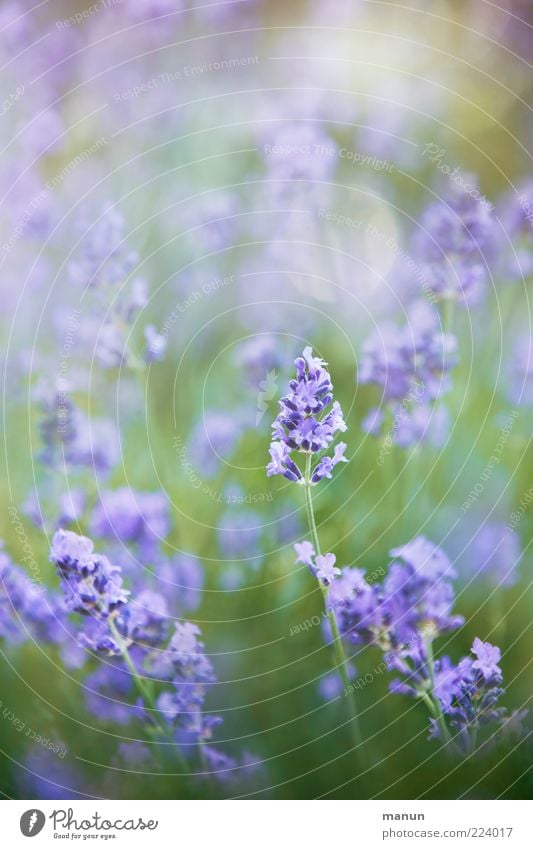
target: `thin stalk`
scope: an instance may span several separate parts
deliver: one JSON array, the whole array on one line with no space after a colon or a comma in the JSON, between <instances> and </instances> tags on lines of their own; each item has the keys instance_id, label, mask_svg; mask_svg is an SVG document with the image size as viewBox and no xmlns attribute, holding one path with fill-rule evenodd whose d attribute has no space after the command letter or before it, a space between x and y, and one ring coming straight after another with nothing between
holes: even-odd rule
<instances>
[{"instance_id":1,"label":"thin stalk","mask_svg":"<svg viewBox=\"0 0 533 849\"><path fill-rule=\"evenodd\" d=\"M435 667L432 643L431 638L426 641L427 660L429 672L431 688L431 700L434 706L434 715L440 730L444 742L452 751L456 752L456 747L453 742L440 705L440 702L435 692L436 687L435 680Z\"/></svg>"},{"instance_id":2,"label":"thin stalk","mask_svg":"<svg viewBox=\"0 0 533 849\"><path fill-rule=\"evenodd\" d=\"M110 630L121 650L121 655L131 674L138 691L149 708L152 714L151 718L155 729L161 737L168 739L170 736L169 732L156 720L157 710L152 692L142 677L139 673L123 640L112 620L110 618L109 623ZM182 768L187 772L189 771L185 761L174 741L172 741L175 747L175 754Z\"/></svg>"},{"instance_id":3,"label":"thin stalk","mask_svg":"<svg viewBox=\"0 0 533 849\"><path fill-rule=\"evenodd\" d=\"M325 612L330 626L333 639L333 647L335 660L348 700L349 711L351 720L351 729L355 745L361 752L362 740L357 709L349 674L348 664L341 639L335 614L328 606L327 588L320 584L324 605ZM304 484L306 496L306 503L309 525L316 554L321 556L321 549L314 513L311 490L311 453L306 456L305 480Z\"/></svg>"}]
</instances>

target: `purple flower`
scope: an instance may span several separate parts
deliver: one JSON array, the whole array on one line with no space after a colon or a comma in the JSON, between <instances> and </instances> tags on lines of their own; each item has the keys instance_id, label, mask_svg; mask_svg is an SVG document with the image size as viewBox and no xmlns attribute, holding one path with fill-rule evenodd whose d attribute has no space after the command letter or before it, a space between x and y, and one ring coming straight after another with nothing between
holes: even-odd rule
<instances>
[{"instance_id":1,"label":"purple flower","mask_svg":"<svg viewBox=\"0 0 533 849\"><path fill-rule=\"evenodd\" d=\"M279 401L280 411L273 425L273 439L270 449L271 460L267 467L267 476L280 474L292 481L303 482L302 473L291 455L296 452L314 456L328 448L338 432L343 432L347 429L340 405L333 399L331 378L320 358L313 356L311 347L306 347L302 356L295 360L297 378L290 381L290 393ZM324 477L330 477L333 467L344 459L345 443L339 443L333 457L322 457L311 472L309 484L314 484Z\"/></svg>"},{"instance_id":2,"label":"purple flower","mask_svg":"<svg viewBox=\"0 0 533 849\"><path fill-rule=\"evenodd\" d=\"M114 490L106 490L102 492L100 502L94 510L90 525L91 533L95 536L105 539L115 539L122 543L137 543L144 557L151 558L162 540L168 536L170 523L167 500L162 492L142 492L134 491L127 486Z\"/></svg>"},{"instance_id":3,"label":"purple flower","mask_svg":"<svg viewBox=\"0 0 533 849\"><path fill-rule=\"evenodd\" d=\"M125 220L113 204L107 204L102 210L100 216L91 219L85 210L76 225L79 243L75 259L71 260L67 269L71 283L81 287L103 288L121 283L128 277L138 260L137 253L129 250L125 241Z\"/></svg>"},{"instance_id":4,"label":"purple flower","mask_svg":"<svg viewBox=\"0 0 533 849\"><path fill-rule=\"evenodd\" d=\"M405 671L404 657L410 657L417 663L424 663L426 634L432 639L438 634L456 629L463 622L463 618L453 614L454 593L451 581L455 573L445 553L433 543L423 537L418 537L401 547L392 549L391 555L395 558L383 582L369 584L362 579L358 569L353 575L355 591L348 587L343 602L336 611L340 630L351 642L373 644L388 652L389 666ZM345 570L339 581L343 581L353 570Z\"/></svg>"},{"instance_id":5,"label":"purple flower","mask_svg":"<svg viewBox=\"0 0 533 849\"><path fill-rule=\"evenodd\" d=\"M500 252L503 257L503 271L513 279L521 280L530 275L533 269L533 181L528 179L514 190L504 197L499 210L499 215L504 231L504 235L499 246Z\"/></svg>"},{"instance_id":6,"label":"purple flower","mask_svg":"<svg viewBox=\"0 0 533 849\"><path fill-rule=\"evenodd\" d=\"M330 553L323 555L315 555L315 550L310 542L304 541L305 542L295 544L294 546L297 557L296 564L302 563L308 567L312 575L317 578L322 585L326 587L330 586L336 577L341 575L341 570L335 566L336 558L334 554Z\"/></svg>"},{"instance_id":7,"label":"purple flower","mask_svg":"<svg viewBox=\"0 0 533 849\"><path fill-rule=\"evenodd\" d=\"M121 725L127 725L142 713L137 705L131 703L134 687L131 673L120 658L113 659L109 658L106 663L98 666L96 670L88 675L85 680L85 702L88 711L96 716L99 720L112 722Z\"/></svg>"},{"instance_id":8,"label":"purple flower","mask_svg":"<svg viewBox=\"0 0 533 849\"><path fill-rule=\"evenodd\" d=\"M234 360L237 367L243 371L248 386L256 391L259 387L259 383L266 378L267 374L280 370L284 362L280 348L280 340L276 335L268 333L262 333L250 337L239 344L235 351Z\"/></svg>"},{"instance_id":9,"label":"purple flower","mask_svg":"<svg viewBox=\"0 0 533 849\"><path fill-rule=\"evenodd\" d=\"M218 251L231 246L235 239L239 220L239 202L235 194L228 192L217 192L203 198L199 204L197 209L192 212L192 225L195 229L195 234L201 243L201 247L204 252Z\"/></svg>"},{"instance_id":10,"label":"purple flower","mask_svg":"<svg viewBox=\"0 0 533 849\"><path fill-rule=\"evenodd\" d=\"M495 229L492 213L492 205L480 194L475 177L465 174L462 184L454 181L448 194L442 199L431 202L422 215L416 241L416 249L422 261L426 263L425 278L436 297L467 302L485 281L485 254L491 249L495 235Z\"/></svg>"},{"instance_id":11,"label":"purple flower","mask_svg":"<svg viewBox=\"0 0 533 849\"><path fill-rule=\"evenodd\" d=\"M501 657L501 652L499 648L487 643L482 642L479 638L475 638L471 651L477 658L472 664L472 668L479 670L487 681L501 677L501 668L497 665Z\"/></svg>"},{"instance_id":12,"label":"purple flower","mask_svg":"<svg viewBox=\"0 0 533 849\"><path fill-rule=\"evenodd\" d=\"M130 594L123 586L120 568L112 565L105 556L96 554L93 550L92 542L87 538L70 531L58 530L54 535L50 552L50 560L56 565L64 593L67 610L91 617L85 629L80 634L80 642L95 650L119 654L120 649L108 625L108 620L117 616L120 607L127 603Z\"/></svg>"},{"instance_id":13,"label":"purple flower","mask_svg":"<svg viewBox=\"0 0 533 849\"><path fill-rule=\"evenodd\" d=\"M179 611L194 611L200 606L204 581L204 572L201 564L197 558L189 554L182 553L175 556L157 565L156 570L158 581L158 590L171 602L173 607Z\"/></svg>"},{"instance_id":14,"label":"purple flower","mask_svg":"<svg viewBox=\"0 0 533 849\"><path fill-rule=\"evenodd\" d=\"M343 455L348 445L345 443L340 441L335 447L333 457L326 456L321 458L312 475L312 482L315 483L326 477L327 478L331 479L334 467L340 462L348 462L348 459Z\"/></svg>"},{"instance_id":15,"label":"purple flower","mask_svg":"<svg viewBox=\"0 0 533 849\"><path fill-rule=\"evenodd\" d=\"M472 650L477 657L474 661L469 657L463 658L455 669L450 668L448 675L453 684L441 704L445 714L456 731L458 745L465 752L471 751L474 745L474 741L481 727L493 723L500 723L507 710L497 704L504 691L501 687L502 679L501 671L497 663L501 655L499 648L475 638ZM439 730L435 728L432 736L439 736Z\"/></svg>"},{"instance_id":16,"label":"purple flower","mask_svg":"<svg viewBox=\"0 0 533 849\"><path fill-rule=\"evenodd\" d=\"M467 556L470 563L469 571L476 575L486 578L492 586L499 588L514 586L519 579L518 567L522 556L520 537L516 532L499 522L487 522L482 525L467 550Z\"/></svg>"},{"instance_id":17,"label":"purple flower","mask_svg":"<svg viewBox=\"0 0 533 849\"><path fill-rule=\"evenodd\" d=\"M20 568L13 563L4 548L4 543L0 540L0 637L13 645L23 642L27 636L25 632L24 624L20 617L25 604L28 592L29 578Z\"/></svg>"},{"instance_id":18,"label":"purple flower","mask_svg":"<svg viewBox=\"0 0 533 849\"><path fill-rule=\"evenodd\" d=\"M341 574L341 570L337 567L335 567L336 558L334 554L329 553L325 555L317 555L315 562L315 567L314 571L316 576L324 586L329 586L334 581L335 577Z\"/></svg>"},{"instance_id":19,"label":"purple flower","mask_svg":"<svg viewBox=\"0 0 533 849\"><path fill-rule=\"evenodd\" d=\"M297 555L296 564L301 563L311 568L315 554L314 546L308 541L302 541L304 542L294 544L294 548Z\"/></svg>"},{"instance_id":20,"label":"purple flower","mask_svg":"<svg viewBox=\"0 0 533 849\"><path fill-rule=\"evenodd\" d=\"M33 745L26 756L23 769L20 773L19 781L21 794L24 798L33 799L68 800L90 798L94 799L97 794L97 789L88 785L84 776L78 771L61 759L68 750L58 742L58 746L63 754L58 758L58 754L37 745Z\"/></svg>"},{"instance_id":21,"label":"purple flower","mask_svg":"<svg viewBox=\"0 0 533 849\"><path fill-rule=\"evenodd\" d=\"M203 713L202 709L208 686L216 680L211 663L205 655L203 643L199 640L200 630L191 623L176 623L175 632L167 648L154 659L151 668L152 674L169 681L173 686L173 690L164 690L157 699L157 706L166 722L171 723L179 718L181 729L193 735L196 740L210 739L212 728L220 721Z\"/></svg>"},{"instance_id":22,"label":"purple flower","mask_svg":"<svg viewBox=\"0 0 533 849\"><path fill-rule=\"evenodd\" d=\"M235 450L243 429L239 417L222 411L208 410L195 427L189 440L190 457L199 472L207 477L214 477L218 471L222 461L228 460Z\"/></svg>"},{"instance_id":23,"label":"purple flower","mask_svg":"<svg viewBox=\"0 0 533 849\"><path fill-rule=\"evenodd\" d=\"M363 429L375 436L384 431L388 424L390 439L404 448L420 439L440 445L447 434L448 428L448 415L439 408L435 410L433 402L447 392L451 386L450 372L457 362L457 343L453 335L442 332L436 310L426 302L416 301L409 307L407 323L400 328L390 322L384 322L364 344L358 376L359 383L375 385L379 388L386 406L387 415L380 409L372 409L363 423Z\"/></svg>"},{"instance_id":24,"label":"purple flower","mask_svg":"<svg viewBox=\"0 0 533 849\"><path fill-rule=\"evenodd\" d=\"M144 328L145 348L144 358L148 362L158 362L164 360L167 351L168 341L167 336L158 332L154 326L150 324Z\"/></svg>"},{"instance_id":25,"label":"purple flower","mask_svg":"<svg viewBox=\"0 0 533 849\"><path fill-rule=\"evenodd\" d=\"M39 460L49 467L63 468L65 464L74 467L88 467L97 472L107 472L115 465L120 455L118 434L116 426L112 420L101 418L90 418L76 407L69 396L72 387L63 381L52 387L44 383L38 386L36 393L40 411L39 429L43 448L39 455Z\"/></svg>"},{"instance_id":26,"label":"purple flower","mask_svg":"<svg viewBox=\"0 0 533 849\"><path fill-rule=\"evenodd\" d=\"M258 566L262 558L260 541L263 528L263 522L260 515L254 511L240 508L236 509L229 509L219 519L218 537L219 545L223 556L228 559L245 559L253 566Z\"/></svg>"}]
</instances>

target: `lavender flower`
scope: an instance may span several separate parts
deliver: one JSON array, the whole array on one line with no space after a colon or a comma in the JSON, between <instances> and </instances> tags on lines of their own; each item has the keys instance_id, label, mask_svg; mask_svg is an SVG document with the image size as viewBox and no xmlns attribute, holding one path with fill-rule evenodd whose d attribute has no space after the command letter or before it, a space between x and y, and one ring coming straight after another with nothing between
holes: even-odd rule
<instances>
[{"instance_id":1,"label":"lavender flower","mask_svg":"<svg viewBox=\"0 0 533 849\"><path fill-rule=\"evenodd\" d=\"M374 385L380 389L386 410L372 409L363 423L363 429L375 436L389 427L389 439L404 448L421 439L441 445L447 434L448 419L444 408L435 406L435 401L440 398L451 388L450 372L457 362L456 338L450 333L442 333L436 311L427 303L418 300L409 307L407 324L399 328L391 322L385 322L373 333L364 345L358 377L359 383Z\"/></svg>"},{"instance_id":2,"label":"lavender flower","mask_svg":"<svg viewBox=\"0 0 533 849\"><path fill-rule=\"evenodd\" d=\"M145 348L144 358L148 362L158 362L164 360L166 354L168 343L168 337L158 332L154 326L150 324L144 328Z\"/></svg>"},{"instance_id":3,"label":"lavender flower","mask_svg":"<svg viewBox=\"0 0 533 849\"><path fill-rule=\"evenodd\" d=\"M387 653L390 666L405 670L404 658L409 657L419 662L424 658L426 643L437 635L454 630L462 624L463 617L453 614L454 593L451 581L455 572L446 554L435 544L420 536L403 546L390 550L394 559L383 582L369 584L361 578L360 570L342 570L344 582L353 572L353 580L347 584L342 599L343 605L339 607L337 595L339 591L334 583L337 616L341 632L352 642L376 645ZM350 583L356 587L355 592L346 593L351 589Z\"/></svg>"},{"instance_id":4,"label":"lavender flower","mask_svg":"<svg viewBox=\"0 0 533 849\"><path fill-rule=\"evenodd\" d=\"M121 487L115 490L104 490L101 495L99 504L95 507L90 524L90 530L93 536L109 540L116 540L121 543L137 543L143 559L152 559L161 541L168 536L170 525L168 504L164 494L157 492L144 492L134 491L128 487Z\"/></svg>"},{"instance_id":5,"label":"lavender flower","mask_svg":"<svg viewBox=\"0 0 533 849\"><path fill-rule=\"evenodd\" d=\"M467 753L475 749L478 743L478 733L483 726L495 723L500 724L507 710L497 704L504 691L501 687L502 681L502 673L498 665L501 655L499 648L475 638L471 651L475 656L475 661L469 657L462 659L456 668L447 661L447 667L444 677L447 682L444 699L442 692L438 692L444 714L456 732L456 741L463 752ZM440 736L439 728L433 727L432 736Z\"/></svg>"},{"instance_id":6,"label":"lavender flower","mask_svg":"<svg viewBox=\"0 0 533 849\"><path fill-rule=\"evenodd\" d=\"M36 390L37 398L41 413L39 427L43 448L39 455L40 462L50 467L63 468L65 463L73 467L88 467L97 472L107 473L116 463L120 454L118 432L113 421L102 418L90 418L75 406L69 394L73 387L64 382L53 388L42 383Z\"/></svg>"},{"instance_id":7,"label":"lavender flower","mask_svg":"<svg viewBox=\"0 0 533 849\"><path fill-rule=\"evenodd\" d=\"M259 514L252 510L244 510L240 508L236 511L232 509L226 511L219 520L218 539L221 552L226 559L245 559L252 568L258 568L262 560L260 541L263 529L263 523Z\"/></svg>"},{"instance_id":8,"label":"lavender flower","mask_svg":"<svg viewBox=\"0 0 533 849\"><path fill-rule=\"evenodd\" d=\"M107 204L102 210L100 216L93 221L84 213L77 222L76 226L80 237L75 259L71 260L68 266L70 282L78 286L104 289L122 282L126 279L138 261L137 253L129 250L125 242L125 220L119 211L111 204Z\"/></svg>"},{"instance_id":9,"label":"lavender flower","mask_svg":"<svg viewBox=\"0 0 533 849\"><path fill-rule=\"evenodd\" d=\"M491 248L495 232L492 214L492 206L478 191L476 178L466 174L463 183L453 182L449 191L444 198L431 203L424 212L421 218L416 247L422 262L426 262L425 277L428 285L437 299L468 303L478 298L486 280L486 267L485 254Z\"/></svg>"},{"instance_id":10,"label":"lavender flower","mask_svg":"<svg viewBox=\"0 0 533 849\"><path fill-rule=\"evenodd\" d=\"M503 226L504 234L499 247L500 253L503 257L503 272L514 280L522 280L530 275L533 270L533 181L528 179L504 198L500 206L499 215Z\"/></svg>"},{"instance_id":11,"label":"lavender flower","mask_svg":"<svg viewBox=\"0 0 533 849\"><path fill-rule=\"evenodd\" d=\"M313 356L311 347L305 347L302 357L295 359L297 377L290 382L290 393L279 401L280 411L273 425L273 439L270 449L271 460L267 467L267 476L281 474L289 480L305 483L303 474L293 458L294 451L310 457L319 455L330 446L338 433L347 430L340 404L333 400L333 385L323 360ZM331 477L334 466L347 460L344 455L347 445L341 442L336 446L333 456L322 456L310 473L310 483L315 484L325 477Z\"/></svg>"},{"instance_id":12,"label":"lavender flower","mask_svg":"<svg viewBox=\"0 0 533 849\"><path fill-rule=\"evenodd\" d=\"M54 535L50 552L50 560L56 565L63 589L68 610L90 616L91 620L80 634L80 639L83 644L97 651L105 651L111 654L120 654L121 649L109 624L117 618L119 609L128 602L129 592L123 587L121 572L119 568L111 564L106 557L95 553L92 541L71 531L58 530Z\"/></svg>"},{"instance_id":13,"label":"lavender flower","mask_svg":"<svg viewBox=\"0 0 533 849\"><path fill-rule=\"evenodd\" d=\"M132 598L123 586L120 570L110 564L104 556L96 554L91 539L60 529L53 537L50 559L57 567L69 611L87 616L87 623L80 635L80 643L96 651L113 656L106 666L96 670L88 679L88 707L102 717L123 724L135 718L161 730L159 718L163 719L166 734L172 736L179 745L195 745L210 740L214 729L221 720L205 713L203 707L208 688L216 679L212 665L205 654L198 627L188 622L176 623L169 641L170 624L166 599L151 590L145 590ZM139 689L138 696L134 699L133 680ZM160 691L153 696L153 684Z\"/></svg>"},{"instance_id":14,"label":"lavender flower","mask_svg":"<svg viewBox=\"0 0 533 849\"><path fill-rule=\"evenodd\" d=\"M180 553L168 560L164 560L155 567L158 581L158 588L169 601L176 610L186 612L195 611L200 606L204 581L204 572L200 561L190 554Z\"/></svg>"},{"instance_id":15,"label":"lavender flower","mask_svg":"<svg viewBox=\"0 0 533 849\"><path fill-rule=\"evenodd\" d=\"M467 556L470 562L470 571L476 575L486 579L492 586L499 588L514 586L519 579L518 568L522 554L519 535L502 523L497 522L483 524L476 534L467 550Z\"/></svg>"},{"instance_id":16,"label":"lavender flower","mask_svg":"<svg viewBox=\"0 0 533 849\"><path fill-rule=\"evenodd\" d=\"M157 706L167 723L172 723L179 717L181 730L186 732L197 741L210 739L213 727L221 721L204 714L202 710L208 686L216 680L212 666L204 653L204 647L199 639L200 631L197 626L190 623L176 623L175 632L166 650L153 659L151 671L155 676L171 681L173 690L164 690L157 699Z\"/></svg>"},{"instance_id":17,"label":"lavender flower","mask_svg":"<svg viewBox=\"0 0 533 849\"><path fill-rule=\"evenodd\" d=\"M239 344L234 355L234 361L237 367L243 370L247 385L254 390L258 389L260 381L264 380L267 374L280 370L283 363L283 356L280 350L280 340L274 334L262 333L250 337Z\"/></svg>"},{"instance_id":18,"label":"lavender flower","mask_svg":"<svg viewBox=\"0 0 533 849\"><path fill-rule=\"evenodd\" d=\"M330 553L323 555L316 555L312 543L305 541L294 545L297 556L296 563L303 563L308 566L311 573L324 587L328 587L334 580L337 576L341 575L341 570L335 566L336 558L334 554Z\"/></svg>"},{"instance_id":19,"label":"lavender flower","mask_svg":"<svg viewBox=\"0 0 533 849\"><path fill-rule=\"evenodd\" d=\"M207 477L214 477L217 472L222 461L228 460L235 450L242 431L242 425L238 420L238 416L221 411L210 410L205 412L202 418L197 424L192 433L189 442L190 456L192 461L201 474Z\"/></svg>"}]
</instances>

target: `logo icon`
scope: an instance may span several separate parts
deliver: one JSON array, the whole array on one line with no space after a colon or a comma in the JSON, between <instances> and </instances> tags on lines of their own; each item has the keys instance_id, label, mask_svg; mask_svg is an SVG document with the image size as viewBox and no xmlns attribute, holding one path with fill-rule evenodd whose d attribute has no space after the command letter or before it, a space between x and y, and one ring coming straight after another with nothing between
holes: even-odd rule
<instances>
[{"instance_id":1,"label":"logo icon","mask_svg":"<svg viewBox=\"0 0 533 849\"><path fill-rule=\"evenodd\" d=\"M256 428L259 424L268 408L269 402L275 399L278 393L277 376L276 370L272 369L267 372L265 379L259 382L259 391L257 397Z\"/></svg>"},{"instance_id":2,"label":"logo icon","mask_svg":"<svg viewBox=\"0 0 533 849\"><path fill-rule=\"evenodd\" d=\"M40 833L45 824L46 818L44 813L37 809L31 809L22 814L20 821L20 828L23 835L27 837L33 837Z\"/></svg>"}]
</instances>

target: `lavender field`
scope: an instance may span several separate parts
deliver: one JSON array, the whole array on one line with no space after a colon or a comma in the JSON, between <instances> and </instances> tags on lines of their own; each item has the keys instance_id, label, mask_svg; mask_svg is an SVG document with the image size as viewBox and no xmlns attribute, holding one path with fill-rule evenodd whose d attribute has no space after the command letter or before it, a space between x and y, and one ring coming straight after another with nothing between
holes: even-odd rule
<instances>
[{"instance_id":1,"label":"lavender field","mask_svg":"<svg viewBox=\"0 0 533 849\"><path fill-rule=\"evenodd\" d=\"M100 0L95 2L4 0L0 6L0 232L3 438L0 501L0 793L6 799L531 799L533 607L532 345L533 179L531 170L533 6L528 0L432 0L294 0Z\"/></svg>"}]
</instances>

